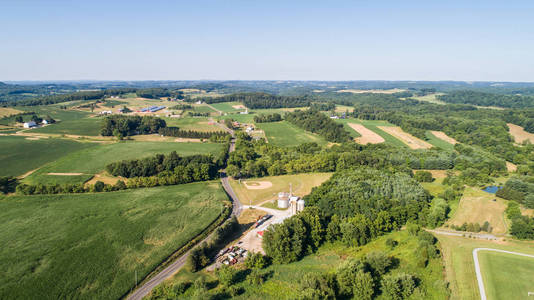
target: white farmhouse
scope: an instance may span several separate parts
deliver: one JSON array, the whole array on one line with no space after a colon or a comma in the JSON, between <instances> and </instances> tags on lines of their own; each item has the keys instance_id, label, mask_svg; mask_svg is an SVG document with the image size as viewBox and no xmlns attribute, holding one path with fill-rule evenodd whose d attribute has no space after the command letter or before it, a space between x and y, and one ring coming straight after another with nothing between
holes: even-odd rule
<instances>
[{"instance_id":1,"label":"white farmhouse","mask_svg":"<svg viewBox=\"0 0 534 300\"><path fill-rule=\"evenodd\" d=\"M33 121L28 121L30 122L25 122L23 125L24 128L30 128L35 127L38 125Z\"/></svg>"}]
</instances>

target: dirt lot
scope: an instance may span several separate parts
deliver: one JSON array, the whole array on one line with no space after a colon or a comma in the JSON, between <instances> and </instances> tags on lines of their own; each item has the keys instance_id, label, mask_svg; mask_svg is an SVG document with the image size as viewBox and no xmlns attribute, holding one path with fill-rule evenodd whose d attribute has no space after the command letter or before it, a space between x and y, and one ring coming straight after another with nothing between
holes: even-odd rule
<instances>
[{"instance_id":1,"label":"dirt lot","mask_svg":"<svg viewBox=\"0 0 534 300\"><path fill-rule=\"evenodd\" d=\"M124 180L122 181L127 182L127 180L126 178L122 178L111 176L106 173L102 172L104 173L94 174L96 175L84 184L89 185L94 184L98 181L100 181L106 184L114 185L115 184L120 180L118 179Z\"/></svg>"},{"instance_id":2,"label":"dirt lot","mask_svg":"<svg viewBox=\"0 0 534 300\"><path fill-rule=\"evenodd\" d=\"M432 134L438 138L443 140L451 144L456 144L457 142L455 139L450 137L443 132L441 131L431 131Z\"/></svg>"},{"instance_id":3,"label":"dirt lot","mask_svg":"<svg viewBox=\"0 0 534 300\"><path fill-rule=\"evenodd\" d=\"M395 137L400 140L406 144L412 149L428 149L432 148L432 145L420 139L415 137L410 134L403 131L400 127L394 126L376 126L380 129Z\"/></svg>"},{"instance_id":4,"label":"dirt lot","mask_svg":"<svg viewBox=\"0 0 534 300\"><path fill-rule=\"evenodd\" d=\"M517 170L517 166L514 164L510 162L506 162L506 165L508 172L515 172Z\"/></svg>"},{"instance_id":5,"label":"dirt lot","mask_svg":"<svg viewBox=\"0 0 534 300\"><path fill-rule=\"evenodd\" d=\"M382 143L386 141L380 136L374 132L364 126L360 124L348 123L349 126L356 131L361 135L361 137L355 138L355 141L360 144L364 144L364 145L369 143L373 144Z\"/></svg>"},{"instance_id":6,"label":"dirt lot","mask_svg":"<svg viewBox=\"0 0 534 300\"><path fill-rule=\"evenodd\" d=\"M245 109L247 108L243 105L233 105L232 107L235 109Z\"/></svg>"},{"instance_id":7,"label":"dirt lot","mask_svg":"<svg viewBox=\"0 0 534 300\"><path fill-rule=\"evenodd\" d=\"M507 124L509 128L509 132L514 138L516 143L521 143L526 140L528 140L532 143L534 143L534 134L532 133L526 132L521 126L515 125L511 123L507 123Z\"/></svg>"}]
</instances>

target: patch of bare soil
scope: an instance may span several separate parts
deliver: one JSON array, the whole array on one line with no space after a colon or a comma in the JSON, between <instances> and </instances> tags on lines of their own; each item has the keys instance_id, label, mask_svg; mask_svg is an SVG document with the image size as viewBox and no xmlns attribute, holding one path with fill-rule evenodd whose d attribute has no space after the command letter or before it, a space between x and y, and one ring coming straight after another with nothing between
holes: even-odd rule
<instances>
[{"instance_id":1,"label":"patch of bare soil","mask_svg":"<svg viewBox=\"0 0 534 300\"><path fill-rule=\"evenodd\" d=\"M420 139L415 137L410 134L403 131L400 127L394 126L376 126L380 129L397 138L406 144L412 149L428 149L432 148L432 145Z\"/></svg>"},{"instance_id":2,"label":"patch of bare soil","mask_svg":"<svg viewBox=\"0 0 534 300\"><path fill-rule=\"evenodd\" d=\"M509 128L509 132L514 138L516 143L521 143L526 140L528 140L532 143L534 143L534 134L532 133L527 132L520 126L511 123L507 123L507 124Z\"/></svg>"},{"instance_id":3,"label":"patch of bare soil","mask_svg":"<svg viewBox=\"0 0 534 300\"><path fill-rule=\"evenodd\" d=\"M507 171L510 172L515 172L517 169L517 165L514 164L510 162L506 162Z\"/></svg>"},{"instance_id":4,"label":"patch of bare soil","mask_svg":"<svg viewBox=\"0 0 534 300\"><path fill-rule=\"evenodd\" d=\"M272 183L269 181L245 181L244 184L246 188L250 190L261 189L266 189L272 187Z\"/></svg>"},{"instance_id":5,"label":"patch of bare soil","mask_svg":"<svg viewBox=\"0 0 534 300\"><path fill-rule=\"evenodd\" d=\"M360 144L364 144L364 145L369 143L374 144L386 142L385 141L382 137L371 130L360 124L350 123L348 123L349 126L356 131L361 135L361 137L355 138L355 141Z\"/></svg>"}]
</instances>

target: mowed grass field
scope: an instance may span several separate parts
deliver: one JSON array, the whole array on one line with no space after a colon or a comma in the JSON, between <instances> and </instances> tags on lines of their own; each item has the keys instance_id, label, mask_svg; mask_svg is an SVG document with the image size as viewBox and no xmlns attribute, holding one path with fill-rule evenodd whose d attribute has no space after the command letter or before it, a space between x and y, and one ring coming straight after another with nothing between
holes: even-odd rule
<instances>
[{"instance_id":1,"label":"mowed grass field","mask_svg":"<svg viewBox=\"0 0 534 300\"><path fill-rule=\"evenodd\" d=\"M301 296L299 289L303 278L308 274L321 274L334 273L346 260L362 258L370 252L377 251L382 251L388 256L392 256L399 259L389 274L402 273L412 274L420 280L416 293L408 299L448 299L448 294L443 275L443 269L440 258L430 259L426 268L417 265L418 253L414 250L417 246L418 240L406 232L394 232L378 238L370 243L361 247L348 247L339 243L333 244L327 243L319 248L316 253L306 256L300 261L288 264L274 264L261 271L270 274L263 284L254 285L245 280L237 282L235 286L243 289L243 293L231 299L297 299ZM208 283L218 280L214 273L204 271L192 273L182 269L170 280L164 284L171 286L179 282L193 282L200 277L204 277ZM398 241L399 245L392 249L385 245L388 238ZM194 288L190 288L183 295L184 299L191 299L194 295ZM383 296L379 296L375 299L387 299Z\"/></svg>"},{"instance_id":2,"label":"mowed grass field","mask_svg":"<svg viewBox=\"0 0 534 300\"><path fill-rule=\"evenodd\" d=\"M203 230L219 216L227 202L227 196L216 182L201 183L93 194L49 195L0 197L0 214L3 226L0 232L0 276L0 299L118 299L134 286L135 270L140 280L172 253L184 245Z\"/></svg>"},{"instance_id":3,"label":"mowed grass field","mask_svg":"<svg viewBox=\"0 0 534 300\"><path fill-rule=\"evenodd\" d=\"M209 104L213 107L220 111L227 113L231 113L239 111L245 111L245 108L235 108L232 106L242 106L242 103L238 102L223 102L221 103L217 103Z\"/></svg>"},{"instance_id":4,"label":"mowed grass field","mask_svg":"<svg viewBox=\"0 0 534 300\"><path fill-rule=\"evenodd\" d=\"M34 140L30 140L22 136L0 136L0 176L19 176L27 172L40 167L45 164L56 160L64 156L82 149L90 149L98 146L95 143L79 142L67 139L53 138L49 138Z\"/></svg>"},{"instance_id":5,"label":"mowed grass field","mask_svg":"<svg viewBox=\"0 0 534 300\"><path fill-rule=\"evenodd\" d=\"M241 184L238 180L230 180L230 183L242 204L247 205L251 203L254 205L270 200L277 199L278 192L289 192L289 185L291 182L293 194L297 196L304 196L310 193L313 187L318 186L331 177L332 173L309 173L307 174L287 175L263 177L262 178L242 180ZM249 189L245 186L244 182L252 183L257 182L270 182L273 186L263 189Z\"/></svg>"},{"instance_id":6,"label":"mowed grass field","mask_svg":"<svg viewBox=\"0 0 534 300\"><path fill-rule=\"evenodd\" d=\"M302 144L302 143L315 142L320 145L325 145L328 143L325 139L318 135L304 130L300 128L285 121L280 122L262 123L257 124L257 127L263 130L267 138L268 142L278 146L287 146L285 147L296 146Z\"/></svg>"},{"instance_id":7,"label":"mowed grass field","mask_svg":"<svg viewBox=\"0 0 534 300\"><path fill-rule=\"evenodd\" d=\"M485 291L488 299L492 300L505 299L529 299L528 292L534 292L534 258L504 253L485 251L478 251L479 262L485 287Z\"/></svg>"},{"instance_id":8,"label":"mowed grass field","mask_svg":"<svg viewBox=\"0 0 534 300\"><path fill-rule=\"evenodd\" d=\"M44 166L26 178L25 177L24 182L34 184L38 183L49 184L79 183L87 180L95 174L100 172L110 163L123 160L136 159L155 155L156 154L165 154L175 151L182 156L198 154L218 153L224 145L213 143L193 143L159 142L125 141L111 144L99 144L95 147L88 148L80 151L74 152ZM48 175L48 173L83 173L83 175L60 176L56 175Z\"/></svg>"},{"instance_id":9,"label":"mowed grass field","mask_svg":"<svg viewBox=\"0 0 534 300\"><path fill-rule=\"evenodd\" d=\"M503 242L494 242L464 237L441 235L435 234L440 242L443 253L443 259L447 281L450 282L451 295L451 299L457 299L476 300L480 299L479 291L475 273L473 256L472 251L476 248L490 248L511 251L534 255L534 242L528 242L507 240ZM510 274L508 278L508 284L512 284L516 277L519 281L522 277L514 266L510 266L500 270L495 270L495 272L502 272ZM510 297L492 298L495 299L528 299L525 294L518 298L510 294ZM484 263L485 262L481 262L481 270L484 275ZM533 283L532 276L527 281ZM484 252L479 251L479 256ZM490 283L485 283L486 287ZM488 295L488 288L486 292Z\"/></svg>"},{"instance_id":10,"label":"mowed grass field","mask_svg":"<svg viewBox=\"0 0 534 300\"><path fill-rule=\"evenodd\" d=\"M222 131L222 129L216 125L211 123L209 118L205 117L185 117L183 118L164 118L168 126L174 126L178 127L183 130L205 131L207 132L218 131Z\"/></svg>"},{"instance_id":11,"label":"mowed grass field","mask_svg":"<svg viewBox=\"0 0 534 300\"><path fill-rule=\"evenodd\" d=\"M464 223L478 223L482 226L485 221L488 221L493 229L491 233L497 235L504 235L508 230L508 226L504 211L506 209L508 201L497 197L493 194L487 193L476 187L466 187L463 197L460 200L458 207L446 224L460 226Z\"/></svg>"}]
</instances>

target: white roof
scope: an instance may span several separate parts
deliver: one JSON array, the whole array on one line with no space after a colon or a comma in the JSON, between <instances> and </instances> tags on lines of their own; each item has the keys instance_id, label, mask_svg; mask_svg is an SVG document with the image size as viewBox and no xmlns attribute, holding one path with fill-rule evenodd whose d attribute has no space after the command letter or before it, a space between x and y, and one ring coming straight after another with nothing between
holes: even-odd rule
<instances>
[{"instance_id":1,"label":"white roof","mask_svg":"<svg viewBox=\"0 0 534 300\"><path fill-rule=\"evenodd\" d=\"M296 201L300 199L298 196L292 196L291 198L290 196L290 201Z\"/></svg>"}]
</instances>

